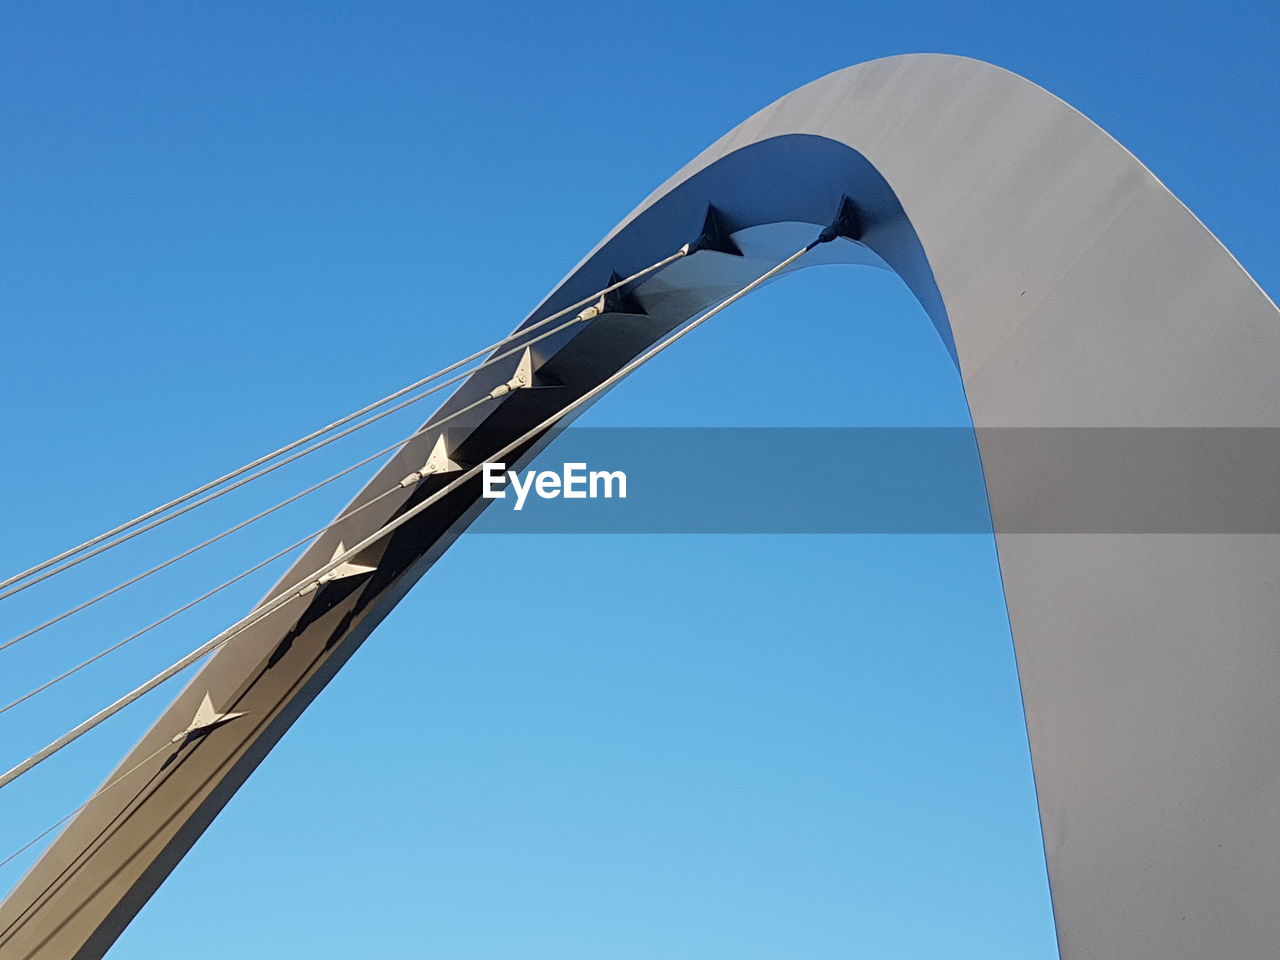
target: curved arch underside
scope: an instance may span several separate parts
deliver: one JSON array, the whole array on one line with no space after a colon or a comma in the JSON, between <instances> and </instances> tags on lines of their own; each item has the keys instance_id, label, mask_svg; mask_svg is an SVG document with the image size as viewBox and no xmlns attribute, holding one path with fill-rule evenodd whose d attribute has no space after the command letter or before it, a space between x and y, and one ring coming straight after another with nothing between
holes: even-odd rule
<instances>
[{"instance_id":1,"label":"curved arch underside","mask_svg":"<svg viewBox=\"0 0 1280 960\"><path fill-rule=\"evenodd\" d=\"M699 251L633 289L646 316L609 316L536 345L539 370L565 385L563 390L526 392L461 418L449 432L457 459L476 463L591 388L669 330L788 254L851 197L864 225L861 241L826 244L802 266L833 258L887 266L900 274L926 309L960 369L975 427L1022 427L1280 427L1280 313L1216 239L1132 156L1088 119L1035 85L989 64L948 56L903 56L850 67L793 92L728 133L651 195L561 282L525 325L675 250L698 234L708 203L716 205L746 256ZM1280 600L1280 538L1270 534L1034 534L1009 532L1044 493L1041 462L1004 458L984 464L1025 703L1060 947L1066 960L1225 960L1272 957L1280 940ZM220 708L248 714L125 778L77 816L0 909L0 953L16 958L99 957L281 735L383 617L482 509L478 483L469 483L390 537L370 579L290 603L232 641L205 667L117 769L125 771L188 725L206 691ZM353 543L444 483L430 478L416 492L337 523L280 582L287 585L328 560L338 539ZM362 503L423 463L434 436L410 443L354 501ZM511 376L500 364L466 381L440 412L457 410ZM525 463L553 437L544 434L520 459Z\"/></svg>"}]
</instances>

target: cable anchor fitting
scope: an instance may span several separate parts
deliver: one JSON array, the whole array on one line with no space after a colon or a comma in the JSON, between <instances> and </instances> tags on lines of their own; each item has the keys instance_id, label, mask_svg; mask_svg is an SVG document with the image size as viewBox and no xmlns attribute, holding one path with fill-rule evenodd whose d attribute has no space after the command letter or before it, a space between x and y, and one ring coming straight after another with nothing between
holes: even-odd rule
<instances>
[{"instance_id":1,"label":"cable anchor fitting","mask_svg":"<svg viewBox=\"0 0 1280 960\"><path fill-rule=\"evenodd\" d=\"M527 346L522 353L515 371L510 379L492 390L488 396L492 399L497 399L516 390L532 388L534 381L532 352Z\"/></svg>"},{"instance_id":2,"label":"cable anchor fitting","mask_svg":"<svg viewBox=\"0 0 1280 960\"><path fill-rule=\"evenodd\" d=\"M817 243L826 243L840 237L855 241L860 241L863 234L863 225L856 207L850 198L846 194L841 200L835 219L819 234Z\"/></svg>"},{"instance_id":3,"label":"cable anchor fitting","mask_svg":"<svg viewBox=\"0 0 1280 960\"><path fill-rule=\"evenodd\" d=\"M430 475L457 472L465 467L452 459L446 444L445 436L443 433L438 436L424 465L420 469L409 474L400 481L399 486L404 489L415 485Z\"/></svg>"},{"instance_id":4,"label":"cable anchor fitting","mask_svg":"<svg viewBox=\"0 0 1280 960\"><path fill-rule=\"evenodd\" d=\"M713 204L708 204L706 210L702 227L698 237L691 243L682 248L687 255L701 251L711 251L739 257L745 256L737 243L732 239L730 230L722 213Z\"/></svg>"},{"instance_id":5,"label":"cable anchor fitting","mask_svg":"<svg viewBox=\"0 0 1280 960\"><path fill-rule=\"evenodd\" d=\"M213 707L210 694L206 692L201 703L197 709L195 716L187 728L171 738L171 743L178 744L183 742L195 735L204 733L218 726L245 715L245 711L237 712L223 712L215 711Z\"/></svg>"},{"instance_id":6,"label":"cable anchor fitting","mask_svg":"<svg viewBox=\"0 0 1280 960\"><path fill-rule=\"evenodd\" d=\"M336 580L373 573L377 568L377 564L370 562L369 550L365 550L335 567L302 587L298 592L298 596L305 596L316 591L321 587ZM347 551L343 542L339 541L333 552L330 563L335 561Z\"/></svg>"}]
</instances>

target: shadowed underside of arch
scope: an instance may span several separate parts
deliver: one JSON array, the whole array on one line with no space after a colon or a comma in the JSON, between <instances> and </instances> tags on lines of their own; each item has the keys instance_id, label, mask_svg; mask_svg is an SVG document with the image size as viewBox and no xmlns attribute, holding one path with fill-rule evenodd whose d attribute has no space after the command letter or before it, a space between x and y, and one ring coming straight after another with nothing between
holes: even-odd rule
<instances>
[{"instance_id":1,"label":"shadowed underside of arch","mask_svg":"<svg viewBox=\"0 0 1280 960\"><path fill-rule=\"evenodd\" d=\"M1033 84L988 64L949 56L904 56L853 66L798 89L738 126L655 191L556 287L525 326L674 251L697 235L710 202L746 255L698 251L632 290L645 315L611 314L534 346L539 371L565 385L560 390L519 392L455 420L449 431L456 460L477 463L586 392L671 329L780 260L851 198L862 224L861 242L828 243L800 265L837 259L888 266L900 274L928 312L961 371L975 427L992 427L1280 427L1280 313L1216 239L1132 156L1088 119ZM1227 960L1272 957L1280 937L1280 601L1280 537L1270 534L1032 534L1011 532L1046 493L1045 461L983 458L1026 710L1060 949L1067 960ZM235 638L207 664L119 766L117 775L162 750L79 814L0 908L0 953L7 958L99 957L298 715L393 606L482 509L479 480L464 485L389 537L371 576L297 598ZM433 479L334 525L281 580L281 589L444 485ZM423 464L436 438L428 435L408 444L353 502L365 502ZM207 693L219 709L246 714L184 747L161 748L190 722ZM488 393L513 372L500 364L476 373L441 408L447 414ZM522 453L524 464L553 438L547 432Z\"/></svg>"}]
</instances>

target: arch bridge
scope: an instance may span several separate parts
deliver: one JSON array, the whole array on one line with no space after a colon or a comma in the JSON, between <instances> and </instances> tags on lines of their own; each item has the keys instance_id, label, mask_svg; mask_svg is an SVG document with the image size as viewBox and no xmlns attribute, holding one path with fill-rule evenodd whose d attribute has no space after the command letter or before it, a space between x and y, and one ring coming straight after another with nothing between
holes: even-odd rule
<instances>
[{"instance_id":1,"label":"arch bridge","mask_svg":"<svg viewBox=\"0 0 1280 960\"><path fill-rule=\"evenodd\" d=\"M7 958L99 958L276 742L383 618L483 509L478 476L448 486L459 465L479 464L510 446L507 462L523 466L639 356L824 232L823 241L777 274L833 260L885 266L899 274L923 306L961 374L980 445L1024 701L1061 955L1068 960L1258 960L1275 957L1280 938L1280 540L1275 533L1024 533L1057 465L1052 457L991 458L982 433L987 427L1270 428L1280 426L1280 312L1220 243L1147 169L1088 118L1024 79L982 62L923 54L869 62L826 76L778 100L725 135L650 195L570 271L518 330L677 252L671 263L605 296L593 320L547 337L466 379L436 415L455 414L447 434L425 434L406 444L353 502L355 508L412 475L416 480L357 514L350 508L301 557L272 595L279 605L224 645L116 769L120 782L82 809L0 908L0 954ZM285 590L398 518L409 518L309 591Z\"/></svg>"}]
</instances>

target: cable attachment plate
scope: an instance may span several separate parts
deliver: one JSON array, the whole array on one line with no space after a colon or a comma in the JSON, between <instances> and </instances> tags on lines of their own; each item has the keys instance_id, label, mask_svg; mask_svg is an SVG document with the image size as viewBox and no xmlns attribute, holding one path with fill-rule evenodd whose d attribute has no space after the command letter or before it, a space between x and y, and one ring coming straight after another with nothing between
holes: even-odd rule
<instances>
[{"instance_id":1,"label":"cable attachment plate","mask_svg":"<svg viewBox=\"0 0 1280 960\"><path fill-rule=\"evenodd\" d=\"M549 387L558 387L562 385L536 373L536 369L531 348L526 347L521 354L519 361L511 378L506 382L493 389L488 396L492 399L496 399L514 391L526 389L537 389Z\"/></svg>"},{"instance_id":2,"label":"cable attachment plate","mask_svg":"<svg viewBox=\"0 0 1280 960\"><path fill-rule=\"evenodd\" d=\"M194 718L185 730L175 735L170 741L175 744L180 743L197 734L202 734L214 728L244 715L246 712L220 712L213 709L210 693L206 692Z\"/></svg>"},{"instance_id":3,"label":"cable attachment plate","mask_svg":"<svg viewBox=\"0 0 1280 960\"><path fill-rule=\"evenodd\" d=\"M299 596L304 596L333 581L370 574L378 568L373 552L379 546L375 544L338 565L302 588L299 592ZM330 562L331 563L347 551L343 542L339 541L333 552Z\"/></svg>"},{"instance_id":4,"label":"cable attachment plate","mask_svg":"<svg viewBox=\"0 0 1280 960\"><path fill-rule=\"evenodd\" d=\"M448 448L445 433L438 435L423 467L402 479L399 485L404 488L413 486L430 475L458 472L466 467L453 459Z\"/></svg>"},{"instance_id":5,"label":"cable attachment plate","mask_svg":"<svg viewBox=\"0 0 1280 960\"><path fill-rule=\"evenodd\" d=\"M647 312L636 297L623 286L605 293L590 309L594 309L597 316L609 313L624 314L638 316L647 316ZM610 274L607 287L617 283L624 278L615 271Z\"/></svg>"},{"instance_id":6,"label":"cable attachment plate","mask_svg":"<svg viewBox=\"0 0 1280 960\"><path fill-rule=\"evenodd\" d=\"M742 257L743 253L734 240L721 212L712 204L708 203L700 235L689 246L688 254L703 251L712 251L734 256Z\"/></svg>"},{"instance_id":7,"label":"cable attachment plate","mask_svg":"<svg viewBox=\"0 0 1280 960\"><path fill-rule=\"evenodd\" d=\"M856 207L851 199L846 194L841 200L836 217L819 235L818 243L826 243L840 237L855 241L860 241L863 234L863 224Z\"/></svg>"}]
</instances>

